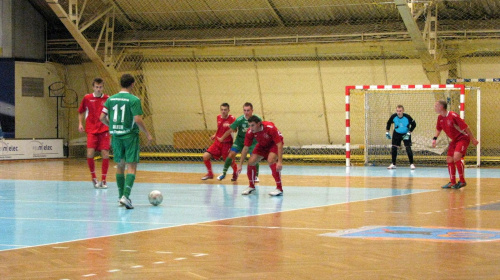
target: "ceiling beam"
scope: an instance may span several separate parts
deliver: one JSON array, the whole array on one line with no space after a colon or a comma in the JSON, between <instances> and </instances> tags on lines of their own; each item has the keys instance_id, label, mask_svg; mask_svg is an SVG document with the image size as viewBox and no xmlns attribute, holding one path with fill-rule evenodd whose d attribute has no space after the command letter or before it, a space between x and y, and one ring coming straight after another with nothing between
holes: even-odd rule
<instances>
[{"instance_id":1,"label":"ceiling beam","mask_svg":"<svg viewBox=\"0 0 500 280\"><path fill-rule=\"evenodd\" d=\"M49 6L54 12L65 26L70 33L90 59L93 61L98 68L108 84L111 88L119 90L118 75L116 71L113 67L106 66L104 62L96 51L91 45L90 43L80 31L75 23L71 21L69 16L62 6L59 4L57 0L45 0Z\"/></svg>"},{"instance_id":2,"label":"ceiling beam","mask_svg":"<svg viewBox=\"0 0 500 280\"><path fill-rule=\"evenodd\" d=\"M272 15L275 19L278 25L284 27L285 25L284 21L282 17L272 1L273 0L266 0L268 1L264 1L269 7Z\"/></svg>"},{"instance_id":3,"label":"ceiling beam","mask_svg":"<svg viewBox=\"0 0 500 280\"><path fill-rule=\"evenodd\" d=\"M406 0L395 0L396 6L401 16L411 38L414 46L418 53L422 62L423 67L426 74L428 78L430 83L435 84L441 83L440 73L439 68L439 64L432 57L426 44L423 36L419 28L412 15L411 10Z\"/></svg>"}]
</instances>

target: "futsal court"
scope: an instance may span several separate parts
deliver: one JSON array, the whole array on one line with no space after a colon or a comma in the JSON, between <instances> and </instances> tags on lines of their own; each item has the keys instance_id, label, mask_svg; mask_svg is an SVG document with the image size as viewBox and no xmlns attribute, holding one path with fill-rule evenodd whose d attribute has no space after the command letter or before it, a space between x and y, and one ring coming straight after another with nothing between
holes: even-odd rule
<instances>
[{"instance_id":1,"label":"futsal court","mask_svg":"<svg viewBox=\"0 0 500 280\"><path fill-rule=\"evenodd\" d=\"M500 272L497 255L500 248L500 225L498 215L500 208L500 170L491 168L466 168L467 187L459 190L444 190L439 187L449 180L446 167L418 167L415 171L401 165L395 170L388 170L384 167L349 167L325 165L284 165L282 176L284 196L271 198L267 193L276 187L268 165L261 165L257 193L246 196L240 194L249 184L245 173L236 181L199 180L205 173L204 164L140 162L131 198L135 209L129 210L119 206L113 168L110 168L108 190L93 189L84 159L0 162L0 279L452 279L498 279ZM149 204L147 197L151 190L160 190L164 197L163 203L156 207ZM216 174L223 167L217 163L214 167Z\"/></svg>"}]
</instances>

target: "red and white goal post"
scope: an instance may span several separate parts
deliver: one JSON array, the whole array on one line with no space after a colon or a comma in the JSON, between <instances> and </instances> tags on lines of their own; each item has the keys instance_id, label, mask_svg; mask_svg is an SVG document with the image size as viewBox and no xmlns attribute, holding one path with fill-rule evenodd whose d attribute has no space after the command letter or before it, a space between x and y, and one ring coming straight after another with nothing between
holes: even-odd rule
<instances>
[{"instance_id":1,"label":"red and white goal post","mask_svg":"<svg viewBox=\"0 0 500 280\"><path fill-rule=\"evenodd\" d=\"M444 85L368 85L346 86L345 90L346 136L346 166L351 166L353 161L361 162L367 165L391 164L391 140L386 139L385 135L387 122L390 116L396 112L396 105L404 105L404 112L410 115L416 122L416 127L412 134L412 148L416 165L445 165L447 149L449 140L445 133L441 133L438 139L436 148L432 148L432 138L435 134L436 128L437 115L434 110L435 101L442 99L447 101L449 111L460 112L460 117L465 120L479 141L481 136L480 125L480 89L469 87L459 84L452 84ZM476 147L471 144L467 151L466 160L469 165L480 166L480 144ZM398 153L397 161L403 164L408 161L403 144ZM391 125L391 133L395 126Z\"/></svg>"}]
</instances>

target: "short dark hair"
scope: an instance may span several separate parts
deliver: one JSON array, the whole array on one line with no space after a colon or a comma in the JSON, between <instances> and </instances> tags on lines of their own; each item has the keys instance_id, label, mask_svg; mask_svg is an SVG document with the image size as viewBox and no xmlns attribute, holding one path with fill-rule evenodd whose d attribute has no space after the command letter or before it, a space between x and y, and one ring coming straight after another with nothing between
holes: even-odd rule
<instances>
[{"instance_id":1,"label":"short dark hair","mask_svg":"<svg viewBox=\"0 0 500 280\"><path fill-rule=\"evenodd\" d=\"M102 84L104 82L102 78L98 77L94 78L94 79L92 83L92 87L93 86L96 84Z\"/></svg>"},{"instance_id":2,"label":"short dark hair","mask_svg":"<svg viewBox=\"0 0 500 280\"><path fill-rule=\"evenodd\" d=\"M244 103L243 107L251 107L252 111L253 110L253 106L252 103L248 102L247 102L245 103Z\"/></svg>"},{"instance_id":3,"label":"short dark hair","mask_svg":"<svg viewBox=\"0 0 500 280\"><path fill-rule=\"evenodd\" d=\"M226 107L229 109L230 107L231 106L227 103L223 103L219 106Z\"/></svg>"},{"instance_id":4,"label":"short dark hair","mask_svg":"<svg viewBox=\"0 0 500 280\"><path fill-rule=\"evenodd\" d=\"M447 109L447 105L448 105L446 101L444 100L438 100L438 104L439 102L443 107L446 111Z\"/></svg>"},{"instance_id":5,"label":"short dark hair","mask_svg":"<svg viewBox=\"0 0 500 280\"><path fill-rule=\"evenodd\" d=\"M262 121L260 118L254 115L252 116L248 119L249 124L251 122L258 123Z\"/></svg>"},{"instance_id":6,"label":"short dark hair","mask_svg":"<svg viewBox=\"0 0 500 280\"><path fill-rule=\"evenodd\" d=\"M123 88L127 88L131 86L135 81L135 78L130 74L124 74L121 76L120 83L121 87Z\"/></svg>"}]
</instances>

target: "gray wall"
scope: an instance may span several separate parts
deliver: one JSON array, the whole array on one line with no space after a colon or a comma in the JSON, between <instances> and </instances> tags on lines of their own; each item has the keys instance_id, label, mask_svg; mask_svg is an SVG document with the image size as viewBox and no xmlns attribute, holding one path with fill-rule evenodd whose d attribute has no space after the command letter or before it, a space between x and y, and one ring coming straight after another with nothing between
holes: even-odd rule
<instances>
[{"instance_id":1,"label":"gray wall","mask_svg":"<svg viewBox=\"0 0 500 280\"><path fill-rule=\"evenodd\" d=\"M37 12L27 0L0 0L0 57L13 58L17 60L34 60L45 61L45 56L46 40L45 35L46 23L42 15Z\"/></svg>"}]
</instances>

